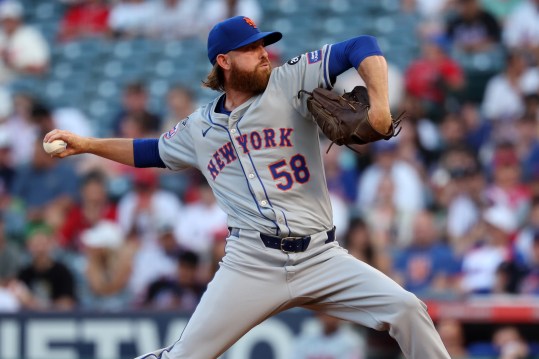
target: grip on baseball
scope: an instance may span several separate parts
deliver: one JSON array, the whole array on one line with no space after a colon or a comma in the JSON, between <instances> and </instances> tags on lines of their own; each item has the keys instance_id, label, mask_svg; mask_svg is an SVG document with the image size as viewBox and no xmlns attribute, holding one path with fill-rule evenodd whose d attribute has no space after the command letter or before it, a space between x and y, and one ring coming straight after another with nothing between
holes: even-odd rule
<instances>
[{"instance_id":1,"label":"grip on baseball","mask_svg":"<svg viewBox=\"0 0 539 359\"><path fill-rule=\"evenodd\" d=\"M67 143L62 140L55 140L51 142L43 142L43 147L46 153L52 155L58 154L62 152L66 149L67 145Z\"/></svg>"}]
</instances>

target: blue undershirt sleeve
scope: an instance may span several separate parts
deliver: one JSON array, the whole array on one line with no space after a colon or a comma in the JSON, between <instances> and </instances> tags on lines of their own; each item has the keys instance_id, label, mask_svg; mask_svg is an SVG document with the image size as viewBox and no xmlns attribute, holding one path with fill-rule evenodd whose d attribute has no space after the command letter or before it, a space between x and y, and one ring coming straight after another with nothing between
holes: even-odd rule
<instances>
[{"instance_id":1,"label":"blue undershirt sleeve","mask_svg":"<svg viewBox=\"0 0 539 359\"><path fill-rule=\"evenodd\" d=\"M375 37L367 35L363 35L358 37L341 42L332 45L330 55L328 68L330 77L333 83L337 76L352 67L357 69L360 63L367 57L377 55L383 55L379 47Z\"/></svg>"},{"instance_id":2,"label":"blue undershirt sleeve","mask_svg":"<svg viewBox=\"0 0 539 359\"><path fill-rule=\"evenodd\" d=\"M159 167L164 168L166 167L164 163L159 155L158 143L159 139L134 139L133 143L134 163L135 167L141 168L144 167Z\"/></svg>"}]
</instances>

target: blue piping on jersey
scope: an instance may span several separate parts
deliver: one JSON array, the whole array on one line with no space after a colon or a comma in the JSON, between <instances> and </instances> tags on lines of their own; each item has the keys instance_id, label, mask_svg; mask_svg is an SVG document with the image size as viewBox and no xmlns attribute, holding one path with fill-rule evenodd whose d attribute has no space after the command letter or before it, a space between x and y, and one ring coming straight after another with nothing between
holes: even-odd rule
<instances>
[{"instance_id":1,"label":"blue piping on jersey","mask_svg":"<svg viewBox=\"0 0 539 359\"><path fill-rule=\"evenodd\" d=\"M263 189L266 199L267 200L269 205L273 208L273 206L271 203L264 185L253 162L250 152L247 154L255 172L258 179ZM242 134L238 126L240 121L241 121L243 117L244 116L240 117L236 123L236 130L237 128L239 134L242 135ZM274 221L270 219L275 225L277 229L276 231L276 235L279 235L280 229L279 225ZM289 233L291 229L287 226Z\"/></svg>"},{"instance_id":2,"label":"blue piping on jersey","mask_svg":"<svg viewBox=\"0 0 539 359\"><path fill-rule=\"evenodd\" d=\"M286 227L288 228L288 236L292 235L291 234L291 230L289 226L288 227L288 223L285 213L282 209L279 209L283 215L283 216L285 220Z\"/></svg>"},{"instance_id":3,"label":"blue piping on jersey","mask_svg":"<svg viewBox=\"0 0 539 359\"><path fill-rule=\"evenodd\" d=\"M331 46L328 46L325 52L324 57L323 63L324 69L324 79L326 83L327 86L326 87L332 88L333 86L329 77L328 70L328 65L329 67L328 61L328 57L331 50Z\"/></svg>"},{"instance_id":4,"label":"blue piping on jersey","mask_svg":"<svg viewBox=\"0 0 539 359\"><path fill-rule=\"evenodd\" d=\"M238 157L238 163L239 163L245 178L248 187L252 197L254 201L261 216L267 220L273 222L276 227L278 228L278 227L277 223L263 214L258 203L249 183L248 176L247 178L246 173L240 160L239 157L238 153L234 140L230 134L230 133L227 127L217 123L212 120L211 113L211 108L208 114L208 120L213 124L216 126L223 128L227 133L229 137L231 144L233 147Z\"/></svg>"}]
</instances>

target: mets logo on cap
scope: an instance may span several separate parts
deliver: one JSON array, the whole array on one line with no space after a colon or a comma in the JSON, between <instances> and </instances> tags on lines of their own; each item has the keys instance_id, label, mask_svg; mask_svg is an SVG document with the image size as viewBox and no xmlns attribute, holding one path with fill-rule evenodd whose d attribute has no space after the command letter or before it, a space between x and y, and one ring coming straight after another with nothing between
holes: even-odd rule
<instances>
[{"instance_id":1,"label":"mets logo on cap","mask_svg":"<svg viewBox=\"0 0 539 359\"><path fill-rule=\"evenodd\" d=\"M256 29L257 27L257 26L254 21L247 17L243 17L243 19L247 24Z\"/></svg>"}]
</instances>

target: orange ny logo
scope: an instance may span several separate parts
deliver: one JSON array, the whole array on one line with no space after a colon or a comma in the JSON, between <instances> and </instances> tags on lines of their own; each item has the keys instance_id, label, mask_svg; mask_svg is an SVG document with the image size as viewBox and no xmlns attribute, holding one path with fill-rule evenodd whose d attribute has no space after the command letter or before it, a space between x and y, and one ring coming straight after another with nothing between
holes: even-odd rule
<instances>
[{"instance_id":1,"label":"orange ny logo","mask_svg":"<svg viewBox=\"0 0 539 359\"><path fill-rule=\"evenodd\" d=\"M255 28L257 28L256 23L255 25L254 21L247 17L243 17L244 21L252 27Z\"/></svg>"}]
</instances>

